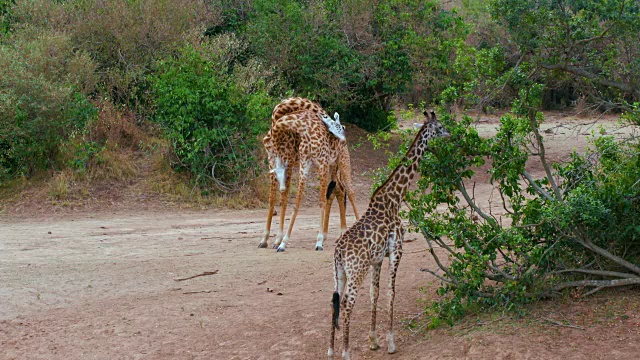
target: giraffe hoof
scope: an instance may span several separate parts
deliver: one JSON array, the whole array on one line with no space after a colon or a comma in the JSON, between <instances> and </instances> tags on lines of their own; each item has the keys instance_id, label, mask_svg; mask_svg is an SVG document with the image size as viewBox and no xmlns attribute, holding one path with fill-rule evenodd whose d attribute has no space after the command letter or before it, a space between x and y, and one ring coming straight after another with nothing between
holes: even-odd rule
<instances>
[{"instance_id":1,"label":"giraffe hoof","mask_svg":"<svg viewBox=\"0 0 640 360\"><path fill-rule=\"evenodd\" d=\"M316 246L315 249L317 251L323 251L323 247L321 246Z\"/></svg>"},{"instance_id":2,"label":"giraffe hoof","mask_svg":"<svg viewBox=\"0 0 640 360\"><path fill-rule=\"evenodd\" d=\"M375 351L380 349L380 346L377 344L370 344L370 347L369 345L370 350L371 350Z\"/></svg>"},{"instance_id":3,"label":"giraffe hoof","mask_svg":"<svg viewBox=\"0 0 640 360\"><path fill-rule=\"evenodd\" d=\"M285 250L285 248L282 248L278 247L276 252L284 252Z\"/></svg>"},{"instance_id":4,"label":"giraffe hoof","mask_svg":"<svg viewBox=\"0 0 640 360\"><path fill-rule=\"evenodd\" d=\"M258 246L258 248L267 248L268 246L266 242L264 243L260 243Z\"/></svg>"}]
</instances>

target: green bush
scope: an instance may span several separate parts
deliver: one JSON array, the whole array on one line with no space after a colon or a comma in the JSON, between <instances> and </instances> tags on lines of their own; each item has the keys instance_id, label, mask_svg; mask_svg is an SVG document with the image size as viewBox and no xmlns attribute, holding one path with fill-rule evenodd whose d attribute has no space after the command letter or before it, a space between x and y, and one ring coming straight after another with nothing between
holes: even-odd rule
<instances>
[{"instance_id":1,"label":"green bush","mask_svg":"<svg viewBox=\"0 0 640 360\"><path fill-rule=\"evenodd\" d=\"M509 309L518 309L521 304L543 297L553 296L567 288L584 288L587 295L604 288L640 283L640 250L640 145L637 139L631 138L620 142L609 136L593 137L593 147L584 154L573 153L570 161L550 166L544 157L544 144L537 128L544 119L542 114L533 110L541 106L544 87L534 84L529 89L521 91L514 104L513 113L501 116L499 131L493 138L484 139L479 137L468 116L453 124L448 113L441 116L452 134L451 138L433 145L434 152L426 155L421 165L422 176L417 191L410 193L408 203L412 205L409 217L416 230L423 234L430 248L438 246L445 250L449 263L432 250L441 274L428 270L443 282L437 293L443 297L433 307L438 318L451 322L473 306L498 306ZM487 209L487 204L478 203L468 187L475 169L487 162L491 164L489 171L499 201L504 209L500 219ZM531 140L535 142L536 154L547 174L537 179L526 171L525 165L530 155Z\"/></svg>"},{"instance_id":2,"label":"green bush","mask_svg":"<svg viewBox=\"0 0 640 360\"><path fill-rule=\"evenodd\" d=\"M18 41L12 46L0 47L0 179L5 180L21 175L30 175L35 170L57 166L56 160L59 147L71 134L82 129L87 121L96 115L96 109L87 98L79 91L85 84L86 77L73 77L80 73L91 73L93 64L80 51L74 54L63 36L42 34L32 41Z\"/></svg>"},{"instance_id":3,"label":"green bush","mask_svg":"<svg viewBox=\"0 0 640 360\"><path fill-rule=\"evenodd\" d=\"M229 184L241 182L251 178L259 168L256 156L260 143L257 135L267 131L270 123L269 117L275 101L268 95L266 81L257 76L253 84L238 85L232 68L234 44L238 44L234 36L222 36L197 47L189 45L180 50L177 56L159 62L158 73L150 79L155 102L155 118L164 128L172 144L177 160L174 164L177 168L189 171L195 176L196 183L203 185L212 182L226 189ZM238 67L240 72L246 75L247 67Z\"/></svg>"},{"instance_id":4,"label":"green bush","mask_svg":"<svg viewBox=\"0 0 640 360\"><path fill-rule=\"evenodd\" d=\"M15 0L0 0L0 36L5 33L8 33L11 29L11 25L13 14L12 8L15 4Z\"/></svg>"},{"instance_id":5,"label":"green bush","mask_svg":"<svg viewBox=\"0 0 640 360\"><path fill-rule=\"evenodd\" d=\"M15 18L19 26L46 29L67 33L74 47L88 54L97 67L99 96L108 98L117 104L126 105L142 114L146 114L147 108L147 76L153 72L154 62L169 55L189 41L197 41L206 27L217 23L217 15L209 11L205 3L186 0L171 1L165 0L117 0L111 1L83 0L61 1L36 0L18 3L15 9Z\"/></svg>"}]
</instances>

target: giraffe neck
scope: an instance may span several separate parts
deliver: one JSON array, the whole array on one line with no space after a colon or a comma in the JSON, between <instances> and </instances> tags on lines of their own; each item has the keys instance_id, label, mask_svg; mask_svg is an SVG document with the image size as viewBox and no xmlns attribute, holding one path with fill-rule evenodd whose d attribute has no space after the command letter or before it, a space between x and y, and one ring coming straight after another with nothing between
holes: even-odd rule
<instances>
[{"instance_id":1,"label":"giraffe neck","mask_svg":"<svg viewBox=\"0 0 640 360\"><path fill-rule=\"evenodd\" d=\"M418 172L419 164L426 150L426 143L421 143L416 140L420 137L420 133L416 138L398 166L394 170L386 181L379 187L375 190L371 198L371 202L382 202L387 206L391 205L398 209L405 196L411 181Z\"/></svg>"}]
</instances>

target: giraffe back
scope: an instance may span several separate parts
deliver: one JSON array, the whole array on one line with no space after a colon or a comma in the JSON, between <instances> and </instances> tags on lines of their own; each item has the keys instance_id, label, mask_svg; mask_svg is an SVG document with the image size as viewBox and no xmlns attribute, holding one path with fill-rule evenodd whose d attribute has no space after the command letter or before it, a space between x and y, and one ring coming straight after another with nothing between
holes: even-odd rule
<instances>
[{"instance_id":1,"label":"giraffe back","mask_svg":"<svg viewBox=\"0 0 640 360\"><path fill-rule=\"evenodd\" d=\"M282 100L274 109L272 113L272 125L278 120L284 116L290 114L304 111L308 111L315 114L319 116L326 115L328 118L328 115L320 105L306 98L297 97L293 97Z\"/></svg>"},{"instance_id":2,"label":"giraffe back","mask_svg":"<svg viewBox=\"0 0 640 360\"><path fill-rule=\"evenodd\" d=\"M301 160L322 159L328 160L328 163L335 163L338 159L339 154L347 149L346 144L331 134L321 119L313 111L302 111L284 115L275 122L270 130L273 141L276 146L276 152L280 154L290 146L284 142L292 134L296 134L300 140L298 149L299 155Z\"/></svg>"}]
</instances>

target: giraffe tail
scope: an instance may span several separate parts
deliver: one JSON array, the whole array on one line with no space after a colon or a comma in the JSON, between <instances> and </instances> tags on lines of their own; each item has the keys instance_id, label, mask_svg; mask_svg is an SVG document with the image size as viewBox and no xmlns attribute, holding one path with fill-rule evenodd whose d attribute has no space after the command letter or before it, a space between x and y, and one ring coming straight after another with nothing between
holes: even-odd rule
<instances>
[{"instance_id":1,"label":"giraffe tail","mask_svg":"<svg viewBox=\"0 0 640 360\"><path fill-rule=\"evenodd\" d=\"M332 324L333 322L333 327L337 329L339 328L339 323L340 303L340 296L338 292L337 291L333 293L332 301L333 315Z\"/></svg>"},{"instance_id":2,"label":"giraffe tail","mask_svg":"<svg viewBox=\"0 0 640 360\"><path fill-rule=\"evenodd\" d=\"M332 180L328 185L326 193L326 199L328 200L331 196L336 186L336 182Z\"/></svg>"}]
</instances>

